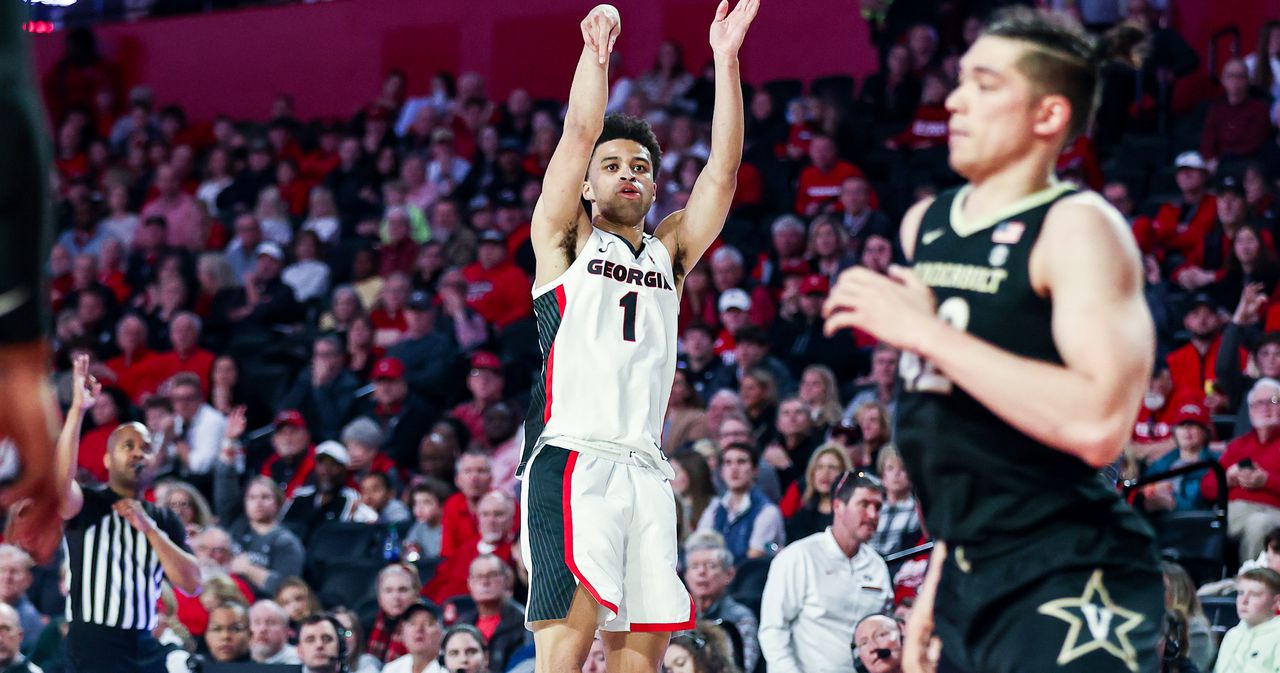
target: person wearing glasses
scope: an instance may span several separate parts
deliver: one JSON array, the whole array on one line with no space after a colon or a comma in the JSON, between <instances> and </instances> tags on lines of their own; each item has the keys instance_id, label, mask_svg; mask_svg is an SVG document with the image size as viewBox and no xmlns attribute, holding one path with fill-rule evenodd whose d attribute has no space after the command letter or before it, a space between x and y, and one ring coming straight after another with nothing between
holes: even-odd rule
<instances>
[{"instance_id":1,"label":"person wearing glasses","mask_svg":"<svg viewBox=\"0 0 1280 673\"><path fill-rule=\"evenodd\" d=\"M457 623L474 625L483 635L488 643L489 662L492 670L505 670L507 661L522 647L531 641L529 632L524 626L525 612L522 606L511 598L515 572L501 558L492 554L484 554L477 557L471 562L467 583L468 593L475 605L458 613Z\"/></svg>"},{"instance_id":2,"label":"person wearing glasses","mask_svg":"<svg viewBox=\"0 0 1280 673\"><path fill-rule=\"evenodd\" d=\"M858 623L866 616L885 612L892 605L893 589L887 565L869 544L876 531L886 491L878 479L863 472L845 472L834 486L833 523L828 529L794 542L778 553L770 567L762 598L758 639L769 673L847 673L851 666L849 643Z\"/></svg>"},{"instance_id":3,"label":"person wearing glasses","mask_svg":"<svg viewBox=\"0 0 1280 673\"><path fill-rule=\"evenodd\" d=\"M1228 534L1239 542L1241 559L1256 559L1263 550L1267 534L1280 525L1280 380L1262 377L1251 389L1247 398L1249 417L1254 430L1231 441L1219 461L1226 470L1228 494ZM1208 502L1218 498L1218 480L1210 472L1201 479L1201 494Z\"/></svg>"}]
</instances>

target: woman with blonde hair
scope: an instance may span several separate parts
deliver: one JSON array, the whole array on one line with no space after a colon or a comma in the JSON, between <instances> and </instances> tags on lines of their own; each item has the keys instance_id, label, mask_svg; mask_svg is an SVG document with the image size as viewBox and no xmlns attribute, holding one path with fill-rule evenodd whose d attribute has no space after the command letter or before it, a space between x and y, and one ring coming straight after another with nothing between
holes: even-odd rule
<instances>
[{"instance_id":1,"label":"woman with blonde hair","mask_svg":"<svg viewBox=\"0 0 1280 673\"><path fill-rule=\"evenodd\" d=\"M156 500L176 513L188 531L188 537L213 523L214 517L210 505L201 493L188 483L177 480L165 480L157 484L155 488Z\"/></svg>"},{"instance_id":2,"label":"woman with blonde hair","mask_svg":"<svg viewBox=\"0 0 1280 673\"><path fill-rule=\"evenodd\" d=\"M808 405L816 434L825 435L826 431L839 423L842 414L835 374L825 365L815 364L805 368L800 378L798 396Z\"/></svg>"},{"instance_id":3,"label":"woman with blonde hair","mask_svg":"<svg viewBox=\"0 0 1280 673\"><path fill-rule=\"evenodd\" d=\"M859 406L853 413L853 417L861 432L862 440L849 448L851 461L855 467L871 467L876 464L879 450L891 441L891 423L888 410L884 404L876 401L868 401Z\"/></svg>"},{"instance_id":4,"label":"woman with blonde hair","mask_svg":"<svg viewBox=\"0 0 1280 673\"><path fill-rule=\"evenodd\" d=\"M713 624L699 624L695 630L681 632L672 636L663 658L662 670L667 673L741 673L733 658L733 647L731 642L721 629Z\"/></svg>"},{"instance_id":5,"label":"woman with blonde hair","mask_svg":"<svg viewBox=\"0 0 1280 673\"><path fill-rule=\"evenodd\" d=\"M876 472L880 477L885 491L885 500L881 510L877 531L869 543L880 555L888 555L914 546L921 538L921 526L919 512L910 481L899 452L893 444L885 444L880 448L875 462Z\"/></svg>"},{"instance_id":6,"label":"woman with blonde hair","mask_svg":"<svg viewBox=\"0 0 1280 673\"><path fill-rule=\"evenodd\" d=\"M852 468L849 458L843 447L835 443L828 442L816 449L809 460L803 479L791 484L779 505L785 519L786 537L787 541L794 541L824 530L833 521L832 490L839 476Z\"/></svg>"}]
</instances>

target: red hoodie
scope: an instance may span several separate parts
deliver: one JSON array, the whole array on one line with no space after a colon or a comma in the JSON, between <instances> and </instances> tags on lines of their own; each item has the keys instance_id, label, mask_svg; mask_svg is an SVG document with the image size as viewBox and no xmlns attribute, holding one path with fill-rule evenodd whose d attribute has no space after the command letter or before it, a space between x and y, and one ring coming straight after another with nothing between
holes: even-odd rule
<instances>
[{"instance_id":1,"label":"red hoodie","mask_svg":"<svg viewBox=\"0 0 1280 673\"><path fill-rule=\"evenodd\" d=\"M468 305L490 323L501 328L530 315L532 311L531 282L524 272L510 262L504 262L489 270L477 262L465 267L463 274L468 283Z\"/></svg>"}]
</instances>

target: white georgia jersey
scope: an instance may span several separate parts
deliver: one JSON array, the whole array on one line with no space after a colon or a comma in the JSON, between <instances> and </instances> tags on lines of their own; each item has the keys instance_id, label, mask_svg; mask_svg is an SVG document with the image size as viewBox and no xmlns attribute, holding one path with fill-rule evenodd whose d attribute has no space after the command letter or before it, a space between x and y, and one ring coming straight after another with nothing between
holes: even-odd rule
<instances>
[{"instance_id":1,"label":"white georgia jersey","mask_svg":"<svg viewBox=\"0 0 1280 673\"><path fill-rule=\"evenodd\" d=\"M677 359L677 322L679 306L672 261L666 248L655 236L645 235L638 251L622 237L594 227L580 255L556 281L533 289L533 305L544 362L541 376L535 383L525 426L525 444L517 476L539 448L547 444L621 461L640 460L672 477L659 444Z\"/></svg>"}]
</instances>

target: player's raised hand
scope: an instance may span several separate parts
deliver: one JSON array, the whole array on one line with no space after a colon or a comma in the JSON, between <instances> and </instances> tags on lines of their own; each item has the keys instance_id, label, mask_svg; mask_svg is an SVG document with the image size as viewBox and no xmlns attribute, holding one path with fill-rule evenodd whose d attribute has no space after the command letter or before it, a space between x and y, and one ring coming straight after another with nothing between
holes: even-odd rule
<instances>
[{"instance_id":1,"label":"player's raised hand","mask_svg":"<svg viewBox=\"0 0 1280 673\"><path fill-rule=\"evenodd\" d=\"M736 55L744 40L746 33L758 11L760 0L739 0L731 13L729 0L721 0L710 28L710 45L715 54Z\"/></svg>"},{"instance_id":2,"label":"player's raised hand","mask_svg":"<svg viewBox=\"0 0 1280 673\"><path fill-rule=\"evenodd\" d=\"M617 9L610 4L601 4L594 7L580 25L585 45L597 54L599 63L604 64L612 52L620 31L621 20Z\"/></svg>"}]
</instances>

